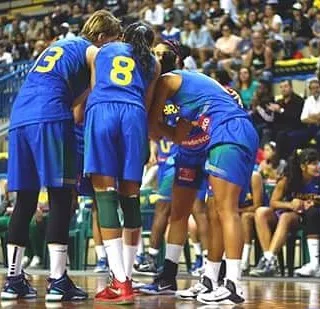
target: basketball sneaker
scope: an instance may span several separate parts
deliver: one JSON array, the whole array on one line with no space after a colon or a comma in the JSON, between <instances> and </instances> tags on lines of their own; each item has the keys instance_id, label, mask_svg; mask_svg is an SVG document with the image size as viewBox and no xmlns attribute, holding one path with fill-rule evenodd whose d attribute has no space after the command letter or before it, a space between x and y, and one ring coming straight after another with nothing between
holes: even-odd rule
<instances>
[{"instance_id":1,"label":"basketball sneaker","mask_svg":"<svg viewBox=\"0 0 320 309\"><path fill-rule=\"evenodd\" d=\"M108 266L107 259L105 258L103 258L98 260L95 269L94 267L94 272L97 273L103 273L108 272Z\"/></svg>"},{"instance_id":2,"label":"basketball sneaker","mask_svg":"<svg viewBox=\"0 0 320 309\"><path fill-rule=\"evenodd\" d=\"M100 302L117 305L132 304L134 303L134 293L132 288L132 284L131 280L127 279L126 281L122 283L119 281L113 276L111 280L111 284L108 286L103 290L96 294L95 299L95 301Z\"/></svg>"},{"instance_id":3,"label":"basketball sneaker","mask_svg":"<svg viewBox=\"0 0 320 309\"><path fill-rule=\"evenodd\" d=\"M266 259L265 258L264 264L262 268L258 268L258 267L251 271L250 270L250 275L256 277L272 277L279 273L279 269L277 259L274 255L270 260Z\"/></svg>"},{"instance_id":4,"label":"basketball sneaker","mask_svg":"<svg viewBox=\"0 0 320 309\"><path fill-rule=\"evenodd\" d=\"M177 290L177 286L176 279L174 278L167 278L161 274L150 284L147 284L141 288L140 289L139 291L144 294L151 295L173 295L175 294Z\"/></svg>"},{"instance_id":5,"label":"basketball sneaker","mask_svg":"<svg viewBox=\"0 0 320 309\"><path fill-rule=\"evenodd\" d=\"M200 274L200 269L203 269L203 257L202 255L198 255L197 254L196 259L191 269L191 274L194 276L198 276L202 274L201 272Z\"/></svg>"},{"instance_id":6,"label":"basketball sneaker","mask_svg":"<svg viewBox=\"0 0 320 309\"><path fill-rule=\"evenodd\" d=\"M44 299L48 302L71 301L80 301L84 300L88 298L88 294L84 291L75 285L71 279L69 277L66 272L65 272L63 276L61 278L57 279L53 279L49 278L48 281L49 284L47 289L47 293Z\"/></svg>"},{"instance_id":7,"label":"basketball sneaker","mask_svg":"<svg viewBox=\"0 0 320 309\"><path fill-rule=\"evenodd\" d=\"M141 263L136 265L135 270L136 270L136 274L152 276L156 276L158 274L155 257L149 254L147 254L144 259Z\"/></svg>"},{"instance_id":8,"label":"basketball sneaker","mask_svg":"<svg viewBox=\"0 0 320 309\"><path fill-rule=\"evenodd\" d=\"M1 299L4 300L14 300L19 298L20 299L29 299L36 298L37 296L37 291L31 286L29 282L26 278L24 273L22 272L20 275L16 276L8 276L1 292Z\"/></svg>"},{"instance_id":9,"label":"basketball sneaker","mask_svg":"<svg viewBox=\"0 0 320 309\"><path fill-rule=\"evenodd\" d=\"M206 276L203 276L197 283L186 290L181 290L176 292L176 297L183 300L195 300L199 294L212 292L213 289L211 280Z\"/></svg>"},{"instance_id":10,"label":"basketball sneaker","mask_svg":"<svg viewBox=\"0 0 320 309\"><path fill-rule=\"evenodd\" d=\"M297 276L302 277L315 277L318 271L319 271L319 267L318 265L314 265L310 263L307 263L300 268L296 270L295 270L294 274Z\"/></svg>"},{"instance_id":11,"label":"basketball sneaker","mask_svg":"<svg viewBox=\"0 0 320 309\"><path fill-rule=\"evenodd\" d=\"M240 287L235 284L234 282L229 279L224 279L222 285L217 288L212 290L211 292L201 293L197 296L197 301L198 301L205 304L212 305L217 305L222 304L231 305L240 304L244 302L245 300L243 296L243 292Z\"/></svg>"}]
</instances>

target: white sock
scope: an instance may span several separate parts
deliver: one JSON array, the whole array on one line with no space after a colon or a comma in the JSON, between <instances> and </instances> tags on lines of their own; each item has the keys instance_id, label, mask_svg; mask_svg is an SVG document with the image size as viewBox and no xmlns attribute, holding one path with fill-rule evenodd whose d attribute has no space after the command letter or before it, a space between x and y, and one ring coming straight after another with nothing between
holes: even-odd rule
<instances>
[{"instance_id":1,"label":"white sock","mask_svg":"<svg viewBox=\"0 0 320 309\"><path fill-rule=\"evenodd\" d=\"M50 278L53 279L58 279L62 277L66 270L67 256L67 250L68 246L67 245L57 244L48 244L49 253L50 259Z\"/></svg>"},{"instance_id":2,"label":"white sock","mask_svg":"<svg viewBox=\"0 0 320 309\"><path fill-rule=\"evenodd\" d=\"M314 268L318 267L319 263L319 239L309 239L308 237L307 241L310 258L310 264L314 266Z\"/></svg>"},{"instance_id":3,"label":"white sock","mask_svg":"<svg viewBox=\"0 0 320 309\"><path fill-rule=\"evenodd\" d=\"M103 242L107 253L109 264L110 269L113 273L116 279L122 283L126 281L126 276L123 259L123 242L122 238L115 238L117 239L104 240Z\"/></svg>"},{"instance_id":4,"label":"white sock","mask_svg":"<svg viewBox=\"0 0 320 309\"><path fill-rule=\"evenodd\" d=\"M210 279L211 279L212 282L213 288L218 286L218 281L219 273L221 265L221 262L213 262L207 259L207 261L205 265L205 270L204 275Z\"/></svg>"},{"instance_id":5,"label":"white sock","mask_svg":"<svg viewBox=\"0 0 320 309\"><path fill-rule=\"evenodd\" d=\"M241 279L241 260L235 259L226 259L226 278L236 283Z\"/></svg>"},{"instance_id":6,"label":"white sock","mask_svg":"<svg viewBox=\"0 0 320 309\"><path fill-rule=\"evenodd\" d=\"M11 244L7 244L8 265L8 276L17 276L21 274L22 268L22 259L24 255L25 249L25 247L21 247Z\"/></svg>"},{"instance_id":7,"label":"white sock","mask_svg":"<svg viewBox=\"0 0 320 309\"><path fill-rule=\"evenodd\" d=\"M241 268L242 270L246 270L247 269L249 265L249 261L251 249L252 245L250 244L244 244L243 251L242 251Z\"/></svg>"},{"instance_id":8,"label":"white sock","mask_svg":"<svg viewBox=\"0 0 320 309\"><path fill-rule=\"evenodd\" d=\"M106 251L104 246L102 245L97 245L96 244L95 249L97 256L98 260L105 259L106 259L107 255L106 257Z\"/></svg>"},{"instance_id":9,"label":"white sock","mask_svg":"<svg viewBox=\"0 0 320 309\"><path fill-rule=\"evenodd\" d=\"M135 259L138 247L139 246L126 245L125 243L123 246L123 259L126 277L128 277L131 281L132 277L132 274L133 266Z\"/></svg>"},{"instance_id":10,"label":"white sock","mask_svg":"<svg viewBox=\"0 0 320 309\"><path fill-rule=\"evenodd\" d=\"M195 255L202 255L201 244L202 243L193 243L193 247L195 252Z\"/></svg>"},{"instance_id":11,"label":"white sock","mask_svg":"<svg viewBox=\"0 0 320 309\"><path fill-rule=\"evenodd\" d=\"M138 245L137 249L137 253L135 253L139 256L142 256L144 252L144 246L142 236L142 230L141 228L141 233L140 233Z\"/></svg>"},{"instance_id":12,"label":"white sock","mask_svg":"<svg viewBox=\"0 0 320 309\"><path fill-rule=\"evenodd\" d=\"M159 251L159 249L152 248L150 247L148 251L150 255L151 255L155 257L158 255Z\"/></svg>"},{"instance_id":13,"label":"white sock","mask_svg":"<svg viewBox=\"0 0 320 309\"><path fill-rule=\"evenodd\" d=\"M274 254L272 252L268 251L264 252L264 256L269 262L274 256Z\"/></svg>"},{"instance_id":14,"label":"white sock","mask_svg":"<svg viewBox=\"0 0 320 309\"><path fill-rule=\"evenodd\" d=\"M157 174L158 169L158 165L153 165L155 166L151 166L144 174L142 180L141 189L143 189L147 187L151 186L151 183L155 178Z\"/></svg>"},{"instance_id":15,"label":"white sock","mask_svg":"<svg viewBox=\"0 0 320 309\"><path fill-rule=\"evenodd\" d=\"M173 262L173 263L178 264L180 259L181 254L183 249L183 246L174 244L166 244L166 250L165 259L167 259Z\"/></svg>"}]
</instances>

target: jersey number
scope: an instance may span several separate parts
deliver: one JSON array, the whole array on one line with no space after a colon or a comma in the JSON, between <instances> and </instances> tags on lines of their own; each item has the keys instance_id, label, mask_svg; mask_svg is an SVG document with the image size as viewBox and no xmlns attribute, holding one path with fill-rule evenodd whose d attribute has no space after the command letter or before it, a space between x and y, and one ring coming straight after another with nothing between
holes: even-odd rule
<instances>
[{"instance_id":1,"label":"jersey number","mask_svg":"<svg viewBox=\"0 0 320 309\"><path fill-rule=\"evenodd\" d=\"M122 86L126 86L130 84L132 81L133 76L132 75L132 71L134 70L135 66L135 61L131 58L123 56L116 56L113 60L112 64L113 68L110 73L110 79L115 83Z\"/></svg>"},{"instance_id":2,"label":"jersey number","mask_svg":"<svg viewBox=\"0 0 320 309\"><path fill-rule=\"evenodd\" d=\"M43 61L47 63L47 64L43 66L39 65L36 66L34 70L37 72L44 73L50 72L53 68L56 62L56 61L60 59L64 52L64 50L60 47L56 46L49 49L48 49L47 53L51 53L53 55L48 55L44 57Z\"/></svg>"},{"instance_id":3,"label":"jersey number","mask_svg":"<svg viewBox=\"0 0 320 309\"><path fill-rule=\"evenodd\" d=\"M170 141L160 140L160 151L161 149L162 153L167 154L170 152L171 148L171 146L174 144Z\"/></svg>"}]
</instances>

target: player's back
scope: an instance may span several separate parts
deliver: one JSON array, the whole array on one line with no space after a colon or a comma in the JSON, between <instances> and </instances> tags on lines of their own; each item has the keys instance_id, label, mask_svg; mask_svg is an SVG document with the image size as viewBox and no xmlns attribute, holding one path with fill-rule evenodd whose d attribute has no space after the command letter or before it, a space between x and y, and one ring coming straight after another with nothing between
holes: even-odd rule
<instances>
[{"instance_id":1,"label":"player's back","mask_svg":"<svg viewBox=\"0 0 320 309\"><path fill-rule=\"evenodd\" d=\"M79 37L72 39L60 40L54 43L41 54L29 72L23 85L14 103L10 124L11 128L34 123L60 120L72 118L71 105L74 99L81 94L89 85L89 80L90 76L86 61L86 50L92 44L83 38Z\"/></svg>"},{"instance_id":2,"label":"player's back","mask_svg":"<svg viewBox=\"0 0 320 309\"><path fill-rule=\"evenodd\" d=\"M145 94L150 81L145 74L140 62L133 53L133 49L130 44L119 42L112 42L103 46L96 56L95 65L95 85L88 99L87 108L88 109L92 106L99 103L108 103L113 102L120 103L133 104L145 108ZM150 65L156 65L151 63Z\"/></svg>"},{"instance_id":3,"label":"player's back","mask_svg":"<svg viewBox=\"0 0 320 309\"><path fill-rule=\"evenodd\" d=\"M213 116L215 124L220 125L219 124L236 117L248 117L246 113L239 104L237 100L228 92L229 91L213 79L201 73L187 71L185 70L176 70L171 73L180 75L182 78L182 83L180 88L172 98L172 99L180 108L180 116L190 120L198 120L204 114Z\"/></svg>"}]
</instances>

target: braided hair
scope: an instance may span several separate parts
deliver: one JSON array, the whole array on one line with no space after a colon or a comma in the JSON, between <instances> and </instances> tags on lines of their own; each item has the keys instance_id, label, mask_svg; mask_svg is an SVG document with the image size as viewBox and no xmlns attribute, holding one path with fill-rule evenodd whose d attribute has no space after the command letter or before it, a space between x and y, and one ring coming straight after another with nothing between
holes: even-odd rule
<instances>
[{"instance_id":1,"label":"braided hair","mask_svg":"<svg viewBox=\"0 0 320 309\"><path fill-rule=\"evenodd\" d=\"M155 35L153 29L148 25L142 22L133 23L126 28L124 32L123 37L124 42L129 43L133 48L133 53L137 58L141 64L145 75L146 75L147 79L150 79L153 71L153 67L154 61L150 49L153 43Z\"/></svg>"}]
</instances>

